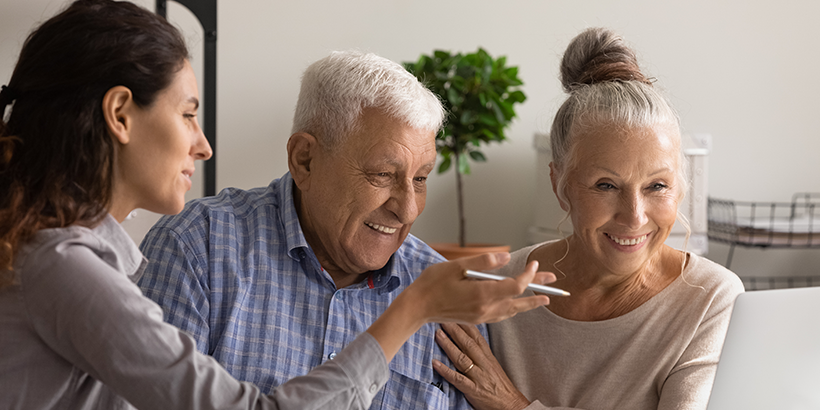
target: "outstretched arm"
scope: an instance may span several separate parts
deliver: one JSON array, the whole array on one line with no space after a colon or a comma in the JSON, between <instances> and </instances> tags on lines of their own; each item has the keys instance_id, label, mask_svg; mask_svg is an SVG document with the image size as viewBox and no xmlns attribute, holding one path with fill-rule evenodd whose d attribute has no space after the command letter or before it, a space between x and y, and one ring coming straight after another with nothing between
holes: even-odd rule
<instances>
[{"instance_id":1,"label":"outstretched arm","mask_svg":"<svg viewBox=\"0 0 820 410\"><path fill-rule=\"evenodd\" d=\"M499 281L487 281L468 279L464 276L465 269L482 270L496 269L510 261L509 253L483 255L440 263L429 267L406 289L394 300L388 308L367 330L382 345L388 363L404 342L424 324L432 322L455 322L473 324L496 322L515 315L549 303L549 297L542 295L518 298L529 283L545 284L555 280L555 276L548 272L537 272L537 262L529 264L520 276Z\"/></svg>"}]
</instances>

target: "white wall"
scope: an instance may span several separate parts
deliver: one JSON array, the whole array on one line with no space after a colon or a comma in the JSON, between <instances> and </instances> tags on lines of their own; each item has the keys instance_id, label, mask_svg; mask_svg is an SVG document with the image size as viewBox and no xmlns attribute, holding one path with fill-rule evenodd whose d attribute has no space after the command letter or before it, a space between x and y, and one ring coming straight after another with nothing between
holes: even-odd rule
<instances>
[{"instance_id":1,"label":"white wall","mask_svg":"<svg viewBox=\"0 0 820 410\"><path fill-rule=\"evenodd\" d=\"M285 150L301 72L309 63L336 49L358 48L404 62L437 48L469 52L482 45L493 55L507 55L509 64L518 65L529 100L517 109L520 117L509 131L510 141L485 150L490 162L473 166L474 174L466 179L468 241L509 243L514 249L525 246L535 207L533 191L536 153L532 147L533 132L546 129L563 97L556 75L559 59L569 40L586 26L601 25L617 30L635 47L645 68L669 93L681 115L684 131L711 133L714 145L710 157L710 196L755 201L788 201L796 191L820 191L820 133L815 119L820 111L820 24L820 3L812 1L765 2L696 0L681 2L661 2L645 0L529 1L451 0L389 1L382 0L300 1L222 0L218 9L218 189L229 186L248 188L266 184L286 171ZM66 2L55 0L5 0L0 8L0 83L8 80L21 42L34 23L53 14ZM453 173L449 172L430 180L427 207L412 232L427 241L452 241L457 236ZM739 249L735 255L732 269L741 274L820 274L820 250L761 251ZM181 7L171 7L169 15L189 33L195 32ZM722 263L728 247L711 243L709 256ZM192 43L198 48L202 42L192 35ZM142 0L138 2L152 8L153 1Z\"/></svg>"}]
</instances>

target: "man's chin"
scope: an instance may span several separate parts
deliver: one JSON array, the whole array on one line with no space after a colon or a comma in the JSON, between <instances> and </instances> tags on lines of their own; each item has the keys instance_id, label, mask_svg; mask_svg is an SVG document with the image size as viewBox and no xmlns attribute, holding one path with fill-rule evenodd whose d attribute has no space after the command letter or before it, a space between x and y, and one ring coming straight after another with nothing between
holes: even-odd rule
<instances>
[{"instance_id":1,"label":"man's chin","mask_svg":"<svg viewBox=\"0 0 820 410\"><path fill-rule=\"evenodd\" d=\"M397 249L380 252L369 252L360 258L357 258L357 266L363 271L375 271L384 267L388 262Z\"/></svg>"}]
</instances>

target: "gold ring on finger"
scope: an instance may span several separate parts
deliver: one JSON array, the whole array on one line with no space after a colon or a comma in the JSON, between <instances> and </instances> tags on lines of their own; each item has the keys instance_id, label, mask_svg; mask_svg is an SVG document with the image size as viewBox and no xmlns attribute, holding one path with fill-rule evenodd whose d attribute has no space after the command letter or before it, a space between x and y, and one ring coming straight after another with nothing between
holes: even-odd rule
<instances>
[{"instance_id":1,"label":"gold ring on finger","mask_svg":"<svg viewBox=\"0 0 820 410\"><path fill-rule=\"evenodd\" d=\"M469 371L473 369L474 365L475 365L473 361L469 367L462 372L462 374L466 375Z\"/></svg>"}]
</instances>

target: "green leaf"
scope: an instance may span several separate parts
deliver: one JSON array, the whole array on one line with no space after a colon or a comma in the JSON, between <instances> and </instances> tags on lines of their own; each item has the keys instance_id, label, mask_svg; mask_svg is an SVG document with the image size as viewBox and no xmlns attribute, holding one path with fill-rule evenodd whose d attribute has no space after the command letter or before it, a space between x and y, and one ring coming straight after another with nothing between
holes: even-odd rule
<instances>
[{"instance_id":1,"label":"green leaf","mask_svg":"<svg viewBox=\"0 0 820 410\"><path fill-rule=\"evenodd\" d=\"M487 105L487 98L486 93L482 92L479 92L478 94L479 102L482 107Z\"/></svg>"},{"instance_id":2,"label":"green leaf","mask_svg":"<svg viewBox=\"0 0 820 410\"><path fill-rule=\"evenodd\" d=\"M515 90L508 95L507 100L511 102L512 103L520 103L525 101L527 97L526 96L523 92L519 90Z\"/></svg>"},{"instance_id":3,"label":"green leaf","mask_svg":"<svg viewBox=\"0 0 820 410\"><path fill-rule=\"evenodd\" d=\"M471 173L470 166L468 161L468 157L466 155L463 155L459 156L459 161L458 167L459 173L466 175L468 175Z\"/></svg>"},{"instance_id":4,"label":"green leaf","mask_svg":"<svg viewBox=\"0 0 820 410\"><path fill-rule=\"evenodd\" d=\"M501 124L506 124L507 120L507 118L502 110L499 106L498 101L497 99L493 99L493 100L490 104L497 121Z\"/></svg>"},{"instance_id":5,"label":"green leaf","mask_svg":"<svg viewBox=\"0 0 820 410\"><path fill-rule=\"evenodd\" d=\"M509 79L514 81L518 81L518 67L512 66L514 67L509 67L505 69L504 70L503 72L505 76Z\"/></svg>"},{"instance_id":6,"label":"green leaf","mask_svg":"<svg viewBox=\"0 0 820 410\"><path fill-rule=\"evenodd\" d=\"M436 59L443 60L449 59L451 55L449 51L437 50L435 50L433 55Z\"/></svg>"},{"instance_id":7,"label":"green leaf","mask_svg":"<svg viewBox=\"0 0 820 410\"><path fill-rule=\"evenodd\" d=\"M451 157L449 156L445 156L443 160L439 166L437 172L440 174L445 172L450 168L451 164Z\"/></svg>"},{"instance_id":8,"label":"green leaf","mask_svg":"<svg viewBox=\"0 0 820 410\"><path fill-rule=\"evenodd\" d=\"M500 70L504 68L506 64L506 56L500 56L496 61L496 68ZM511 67L514 68L516 67Z\"/></svg>"},{"instance_id":9,"label":"green leaf","mask_svg":"<svg viewBox=\"0 0 820 410\"><path fill-rule=\"evenodd\" d=\"M472 159L478 162L486 162L486 158L482 152L478 151L471 151L469 154Z\"/></svg>"},{"instance_id":10,"label":"green leaf","mask_svg":"<svg viewBox=\"0 0 820 410\"><path fill-rule=\"evenodd\" d=\"M515 113L512 107L512 103L502 100L498 100L498 105L499 107L502 111L506 120L509 120L515 117ZM508 121L503 121L506 122Z\"/></svg>"},{"instance_id":11,"label":"green leaf","mask_svg":"<svg viewBox=\"0 0 820 410\"><path fill-rule=\"evenodd\" d=\"M478 117L474 111L465 111L461 114L460 121L463 125L468 125L473 124L477 121Z\"/></svg>"},{"instance_id":12,"label":"green leaf","mask_svg":"<svg viewBox=\"0 0 820 410\"><path fill-rule=\"evenodd\" d=\"M454 106L458 106L462 104L464 100L464 99L457 90L453 87L452 87L447 90L447 98L452 105Z\"/></svg>"},{"instance_id":13,"label":"green leaf","mask_svg":"<svg viewBox=\"0 0 820 410\"><path fill-rule=\"evenodd\" d=\"M466 84L466 80L462 77L457 75L455 75L450 78L450 89L454 89L459 92L463 92L464 89Z\"/></svg>"},{"instance_id":14,"label":"green leaf","mask_svg":"<svg viewBox=\"0 0 820 410\"><path fill-rule=\"evenodd\" d=\"M494 115L486 114L481 114L479 117L479 122L490 127L495 127L499 125L499 123L495 117Z\"/></svg>"},{"instance_id":15,"label":"green leaf","mask_svg":"<svg viewBox=\"0 0 820 410\"><path fill-rule=\"evenodd\" d=\"M493 132L488 129L482 129L482 132L485 136L488 141L501 140L505 139L503 135L504 134L499 135Z\"/></svg>"}]
</instances>

